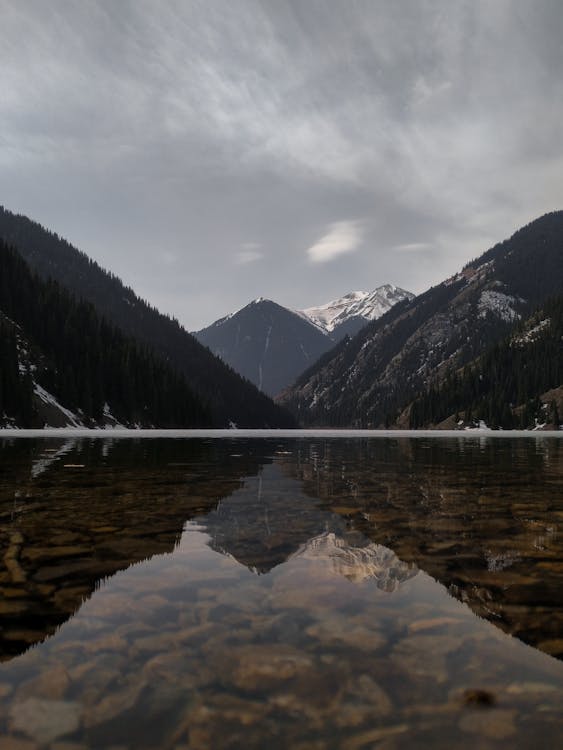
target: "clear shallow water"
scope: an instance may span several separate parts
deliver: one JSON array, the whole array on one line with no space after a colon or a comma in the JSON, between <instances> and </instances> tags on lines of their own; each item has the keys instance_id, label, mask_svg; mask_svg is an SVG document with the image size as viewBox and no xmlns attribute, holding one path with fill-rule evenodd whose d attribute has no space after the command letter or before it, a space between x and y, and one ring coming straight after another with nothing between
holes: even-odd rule
<instances>
[{"instance_id":1,"label":"clear shallow water","mask_svg":"<svg viewBox=\"0 0 563 750\"><path fill-rule=\"evenodd\" d=\"M547 438L510 440L463 437L459 439L370 439L12 440L0 444L0 747L18 750L98 748L271 748L556 747L563 732L563 441Z\"/></svg>"}]
</instances>

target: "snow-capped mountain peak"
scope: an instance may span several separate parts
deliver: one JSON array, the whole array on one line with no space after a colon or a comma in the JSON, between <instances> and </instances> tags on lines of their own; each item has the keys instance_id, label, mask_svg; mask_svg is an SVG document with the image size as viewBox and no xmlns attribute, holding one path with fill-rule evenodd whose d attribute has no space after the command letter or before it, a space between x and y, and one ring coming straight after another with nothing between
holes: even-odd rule
<instances>
[{"instance_id":1,"label":"snow-capped mountain peak","mask_svg":"<svg viewBox=\"0 0 563 750\"><path fill-rule=\"evenodd\" d=\"M385 284L370 292L360 291L353 291L339 298L319 306L307 308L301 312L314 323L330 333L338 327L353 318L360 318L369 321L377 319L397 303L405 299L413 299L413 294L391 284Z\"/></svg>"},{"instance_id":2,"label":"snow-capped mountain peak","mask_svg":"<svg viewBox=\"0 0 563 750\"><path fill-rule=\"evenodd\" d=\"M389 284L371 292L355 291L318 308L310 308L304 311L290 310L264 297L258 297L239 310L224 317L207 327L194 333L195 337L215 354L266 393L276 395L296 380L298 376L346 335L353 336L370 320L380 316L397 302L412 295Z\"/></svg>"}]
</instances>

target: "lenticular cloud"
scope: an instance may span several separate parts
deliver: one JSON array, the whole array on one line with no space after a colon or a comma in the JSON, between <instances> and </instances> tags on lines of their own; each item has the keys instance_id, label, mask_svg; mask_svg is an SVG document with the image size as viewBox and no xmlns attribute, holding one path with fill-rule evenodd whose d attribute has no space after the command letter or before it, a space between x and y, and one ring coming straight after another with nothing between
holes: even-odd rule
<instances>
[{"instance_id":1,"label":"lenticular cloud","mask_svg":"<svg viewBox=\"0 0 563 750\"><path fill-rule=\"evenodd\" d=\"M313 245L307 249L307 254L311 262L316 263L327 262L340 255L355 251L362 241L363 233L359 222L355 221L340 221L329 225L329 231L324 235Z\"/></svg>"}]
</instances>

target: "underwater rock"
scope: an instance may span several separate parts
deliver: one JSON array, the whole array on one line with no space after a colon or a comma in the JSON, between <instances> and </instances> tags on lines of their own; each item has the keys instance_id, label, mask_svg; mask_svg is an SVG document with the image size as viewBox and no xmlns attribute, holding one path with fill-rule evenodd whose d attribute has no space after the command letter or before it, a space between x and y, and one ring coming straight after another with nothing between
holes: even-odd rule
<instances>
[{"instance_id":1,"label":"underwater rock","mask_svg":"<svg viewBox=\"0 0 563 750\"><path fill-rule=\"evenodd\" d=\"M14 703L10 710L10 729L21 732L41 744L50 742L73 732L80 728L81 708L79 704L74 702L42 699L36 698L30 698L24 701Z\"/></svg>"}]
</instances>

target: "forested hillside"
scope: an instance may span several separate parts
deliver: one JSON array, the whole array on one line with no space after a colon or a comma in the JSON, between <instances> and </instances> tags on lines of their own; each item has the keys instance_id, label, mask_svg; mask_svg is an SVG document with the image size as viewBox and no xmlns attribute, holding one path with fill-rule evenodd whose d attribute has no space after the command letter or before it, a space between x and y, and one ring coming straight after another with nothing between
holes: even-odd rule
<instances>
[{"instance_id":1,"label":"forested hillside","mask_svg":"<svg viewBox=\"0 0 563 750\"><path fill-rule=\"evenodd\" d=\"M27 427L36 425L38 416L35 412L33 400L34 390L30 371L19 367L17 327L0 313L0 427L12 423ZM3 286L0 278L0 287Z\"/></svg>"},{"instance_id":2,"label":"forested hillside","mask_svg":"<svg viewBox=\"0 0 563 750\"><path fill-rule=\"evenodd\" d=\"M203 346L174 319L162 314L140 298L128 287L62 238L24 216L14 214L0 206L0 238L18 250L28 263L44 280L53 279L79 297L91 303L100 314L127 335L148 346L184 377L190 387L211 411L211 425L224 428L234 421L239 427L293 427L296 423L290 415L248 381L241 377Z\"/></svg>"},{"instance_id":3,"label":"forested hillside","mask_svg":"<svg viewBox=\"0 0 563 750\"><path fill-rule=\"evenodd\" d=\"M130 426L189 427L209 425L211 418L209 410L188 386L184 378L155 355L99 316L91 304L77 300L56 282L39 280L15 250L0 241L0 351L2 366L0 372L0 418L4 424L14 423L23 427L42 426L42 419L34 393L44 389L87 425L103 424L109 413L119 423Z\"/></svg>"},{"instance_id":4,"label":"forested hillside","mask_svg":"<svg viewBox=\"0 0 563 750\"><path fill-rule=\"evenodd\" d=\"M523 323L519 324L513 333L462 370L448 373L444 381L433 386L412 404L409 416L410 426L414 428L436 425L451 417L456 422L470 423L474 420L483 420L489 427L526 428L545 423L558 427L561 417L556 397L545 396L543 403L540 397L563 385L563 295L546 304Z\"/></svg>"}]
</instances>

